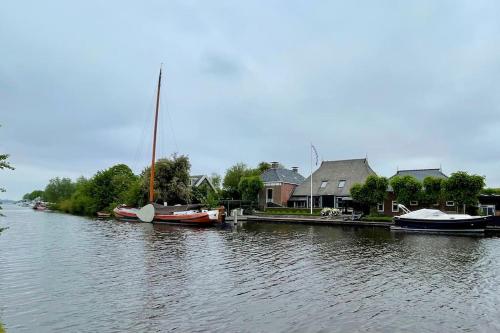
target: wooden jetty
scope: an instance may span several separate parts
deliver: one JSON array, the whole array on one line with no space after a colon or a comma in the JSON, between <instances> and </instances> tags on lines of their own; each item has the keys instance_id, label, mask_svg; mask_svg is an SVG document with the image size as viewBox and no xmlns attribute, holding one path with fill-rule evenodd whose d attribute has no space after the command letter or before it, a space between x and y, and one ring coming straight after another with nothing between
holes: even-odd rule
<instances>
[{"instance_id":1,"label":"wooden jetty","mask_svg":"<svg viewBox=\"0 0 500 333\"><path fill-rule=\"evenodd\" d=\"M359 221L345 220L341 218L335 219L316 216L298 216L282 215L278 216L268 215L241 215L237 216L237 222L265 222L278 223L301 224L324 225L354 226L388 227L394 224L390 222ZM234 217L228 216L225 222L234 222Z\"/></svg>"},{"instance_id":2,"label":"wooden jetty","mask_svg":"<svg viewBox=\"0 0 500 333\"><path fill-rule=\"evenodd\" d=\"M236 221L238 223L242 222L247 223L257 222L266 223L277 223L298 224L321 225L364 227L374 227L389 228L395 223L391 222L369 221L358 221L346 220L342 218L337 218L335 219L317 216L310 216L282 215L278 216L272 215L238 215ZM485 230L485 234L496 234L500 233L500 225L488 225ZM233 216L226 217L226 222L231 223L236 223Z\"/></svg>"}]
</instances>

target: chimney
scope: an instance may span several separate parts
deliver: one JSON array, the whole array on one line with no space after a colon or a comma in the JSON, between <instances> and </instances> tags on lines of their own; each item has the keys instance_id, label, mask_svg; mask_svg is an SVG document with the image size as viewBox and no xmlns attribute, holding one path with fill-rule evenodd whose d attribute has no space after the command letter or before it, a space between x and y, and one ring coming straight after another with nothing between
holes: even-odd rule
<instances>
[{"instance_id":1,"label":"chimney","mask_svg":"<svg viewBox=\"0 0 500 333\"><path fill-rule=\"evenodd\" d=\"M293 172L298 173L298 167L293 167L291 168Z\"/></svg>"},{"instance_id":2,"label":"chimney","mask_svg":"<svg viewBox=\"0 0 500 333\"><path fill-rule=\"evenodd\" d=\"M271 168L274 169L278 168L279 166L279 162L271 162Z\"/></svg>"}]
</instances>

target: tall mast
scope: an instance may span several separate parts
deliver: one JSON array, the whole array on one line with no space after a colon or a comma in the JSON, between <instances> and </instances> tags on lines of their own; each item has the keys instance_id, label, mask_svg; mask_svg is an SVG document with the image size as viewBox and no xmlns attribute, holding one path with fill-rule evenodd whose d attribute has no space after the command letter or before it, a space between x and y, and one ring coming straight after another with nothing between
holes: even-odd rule
<instances>
[{"instance_id":1,"label":"tall mast","mask_svg":"<svg viewBox=\"0 0 500 333\"><path fill-rule=\"evenodd\" d=\"M155 164L156 143L157 133L157 128L159 108L161 81L162 69L160 66L160 69L157 90L156 106L155 117L154 128L153 143L152 154L151 171L150 175L149 194L149 202L154 202L154 186Z\"/></svg>"}]
</instances>

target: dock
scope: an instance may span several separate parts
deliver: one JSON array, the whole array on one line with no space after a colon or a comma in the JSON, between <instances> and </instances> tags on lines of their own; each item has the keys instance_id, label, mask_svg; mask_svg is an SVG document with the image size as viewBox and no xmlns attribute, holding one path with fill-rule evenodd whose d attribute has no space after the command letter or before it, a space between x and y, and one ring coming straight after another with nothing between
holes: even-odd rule
<instances>
[{"instance_id":1,"label":"dock","mask_svg":"<svg viewBox=\"0 0 500 333\"><path fill-rule=\"evenodd\" d=\"M240 215L236 217L238 222L262 222L281 223L298 224L321 225L355 226L372 227L383 227L388 228L394 223L390 222L361 221L327 218L318 216L298 216L282 215L278 216L268 215ZM225 222L234 222L234 218L228 216Z\"/></svg>"},{"instance_id":2,"label":"dock","mask_svg":"<svg viewBox=\"0 0 500 333\"><path fill-rule=\"evenodd\" d=\"M237 218L237 223L243 222L246 223L259 222L295 224L316 225L346 226L357 227L370 227L389 228L394 225L393 222L367 221L356 221L340 219L340 218L335 219L317 216L302 216L282 215L278 216L272 215L239 215ZM496 234L500 233L500 225L488 225L485 229L485 234ZM225 221L229 223L234 223L234 217L228 216Z\"/></svg>"}]
</instances>

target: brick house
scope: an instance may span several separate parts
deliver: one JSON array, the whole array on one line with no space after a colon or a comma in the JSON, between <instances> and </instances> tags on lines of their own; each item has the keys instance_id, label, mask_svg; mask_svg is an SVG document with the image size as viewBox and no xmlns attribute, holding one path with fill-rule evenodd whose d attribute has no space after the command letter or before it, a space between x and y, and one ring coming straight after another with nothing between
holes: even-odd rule
<instances>
[{"instance_id":1,"label":"brick house","mask_svg":"<svg viewBox=\"0 0 500 333\"><path fill-rule=\"evenodd\" d=\"M259 193L258 199L259 203L259 207L263 208L266 207L277 207L281 206L286 207L289 199L295 188L304 181L304 177L298 173L298 167L293 167L291 170L280 167L278 162L272 162L271 168L263 172L260 176L264 184L263 188Z\"/></svg>"},{"instance_id":2,"label":"brick house","mask_svg":"<svg viewBox=\"0 0 500 333\"><path fill-rule=\"evenodd\" d=\"M356 159L333 161L323 161L320 166L312 175L312 186L313 208L319 208L327 207L342 208L350 207L352 202L350 195L350 190L353 185L357 183L364 183L369 175L376 174L369 165L367 159ZM306 208L310 207L311 189L311 176L310 176L295 189L288 203L288 207L297 207Z\"/></svg>"},{"instance_id":3,"label":"brick house","mask_svg":"<svg viewBox=\"0 0 500 333\"><path fill-rule=\"evenodd\" d=\"M443 179L447 179L449 177L443 173L441 169L437 168L435 169L425 169L403 170L398 170L396 174L389 178L389 181L397 176L411 176L422 182L427 177L431 177ZM384 215L393 216L402 214L398 207L398 205L392 187L389 185L387 192L388 192L387 196L383 203L379 203L377 206L377 212ZM444 203L436 203L430 207L427 205L423 205L418 201L412 201L407 208L413 211L422 208L429 208L438 209L445 212L456 212L457 208L453 201L447 201Z\"/></svg>"}]
</instances>

